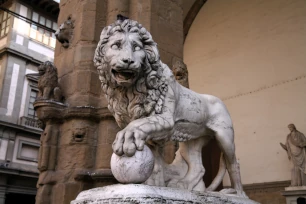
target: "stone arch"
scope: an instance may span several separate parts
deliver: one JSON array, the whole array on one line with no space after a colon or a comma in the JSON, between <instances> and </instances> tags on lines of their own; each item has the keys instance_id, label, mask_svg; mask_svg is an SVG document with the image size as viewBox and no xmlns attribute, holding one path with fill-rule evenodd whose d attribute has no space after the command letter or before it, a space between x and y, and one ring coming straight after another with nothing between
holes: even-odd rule
<instances>
[{"instance_id":1,"label":"stone arch","mask_svg":"<svg viewBox=\"0 0 306 204\"><path fill-rule=\"evenodd\" d=\"M185 18L183 24L183 28L184 40L184 42L187 35L192 24L198 13L202 7L206 2L208 0L195 0L195 1L190 9L187 14Z\"/></svg>"}]
</instances>

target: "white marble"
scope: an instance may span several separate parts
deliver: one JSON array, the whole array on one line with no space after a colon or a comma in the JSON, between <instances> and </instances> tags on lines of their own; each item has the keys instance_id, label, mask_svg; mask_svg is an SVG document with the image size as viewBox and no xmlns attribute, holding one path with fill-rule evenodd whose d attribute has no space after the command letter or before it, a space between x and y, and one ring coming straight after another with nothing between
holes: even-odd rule
<instances>
[{"instance_id":1,"label":"white marble","mask_svg":"<svg viewBox=\"0 0 306 204\"><path fill-rule=\"evenodd\" d=\"M184 87L178 83L169 67L161 61L157 46L151 35L142 25L135 21L127 19L123 21L119 20L113 24L104 28L101 34L99 43L95 53L94 62L97 67L103 90L108 101L108 107L122 130L117 133L113 146L113 152L119 156L124 155L133 156L137 150L142 150L146 142L157 145L152 148L155 159L155 165L151 176L146 183L151 185L177 187L184 189L204 192L205 188L203 177L205 170L202 163L202 147L208 143L211 139L215 139L223 151L224 158L220 159L222 169L208 190L214 190L222 182L225 171L227 168L233 187L239 196L246 197L242 187L239 165L235 156L234 133L231 118L225 105L219 98L209 95L196 93ZM175 162L168 166L163 160L160 150L166 140L179 141L179 149L176 154Z\"/></svg>"},{"instance_id":2,"label":"white marble","mask_svg":"<svg viewBox=\"0 0 306 204\"><path fill-rule=\"evenodd\" d=\"M146 181L150 176L152 173L154 165L154 157L150 149L145 145L143 151L136 151L134 155L130 157L129 157L125 155L119 156L114 153L113 154L111 158L111 170L115 178L121 183L142 183Z\"/></svg>"},{"instance_id":3,"label":"white marble","mask_svg":"<svg viewBox=\"0 0 306 204\"><path fill-rule=\"evenodd\" d=\"M227 195L220 193L214 192L210 192L198 193L176 188L162 187L158 187L139 184L118 184L114 185L106 186L104 187L96 188L81 192L74 201L71 201L71 204L91 204L114 203L118 204L123 203L168 203L183 204L187 203L192 204L258 204L258 203L248 199L239 197L234 195Z\"/></svg>"}]
</instances>

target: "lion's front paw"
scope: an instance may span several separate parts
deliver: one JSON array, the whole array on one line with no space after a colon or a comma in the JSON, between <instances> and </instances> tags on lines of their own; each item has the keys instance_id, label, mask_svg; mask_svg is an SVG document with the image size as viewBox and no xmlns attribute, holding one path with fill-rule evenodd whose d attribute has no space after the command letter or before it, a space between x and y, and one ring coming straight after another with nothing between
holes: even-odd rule
<instances>
[{"instance_id":1,"label":"lion's front paw","mask_svg":"<svg viewBox=\"0 0 306 204\"><path fill-rule=\"evenodd\" d=\"M143 150L146 138L145 133L136 127L129 127L129 126L117 133L115 141L114 141L112 146L114 153L120 156L124 154L127 156L132 156L135 154L136 150L142 151Z\"/></svg>"}]
</instances>

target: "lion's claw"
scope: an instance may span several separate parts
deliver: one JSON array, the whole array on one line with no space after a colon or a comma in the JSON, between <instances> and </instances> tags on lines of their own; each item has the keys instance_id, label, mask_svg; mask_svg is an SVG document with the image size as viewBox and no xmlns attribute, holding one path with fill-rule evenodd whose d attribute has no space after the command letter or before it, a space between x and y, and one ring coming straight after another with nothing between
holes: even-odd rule
<instances>
[{"instance_id":1,"label":"lion's claw","mask_svg":"<svg viewBox=\"0 0 306 204\"><path fill-rule=\"evenodd\" d=\"M126 128L122 130L117 133L116 138L113 144L113 149L114 153L120 156L124 154L127 156L132 156L135 154L136 150L142 151L144 147L145 142L143 135L143 133L135 128L130 127L126 127Z\"/></svg>"}]
</instances>

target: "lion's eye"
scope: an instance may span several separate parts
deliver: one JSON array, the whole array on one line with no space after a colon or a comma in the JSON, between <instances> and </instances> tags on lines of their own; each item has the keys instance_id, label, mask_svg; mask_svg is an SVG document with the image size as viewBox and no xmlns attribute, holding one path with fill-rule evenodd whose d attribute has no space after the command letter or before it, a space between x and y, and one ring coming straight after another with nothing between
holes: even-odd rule
<instances>
[{"instance_id":1,"label":"lion's eye","mask_svg":"<svg viewBox=\"0 0 306 204\"><path fill-rule=\"evenodd\" d=\"M134 51L139 51L141 49L140 46L136 45L134 47Z\"/></svg>"},{"instance_id":2,"label":"lion's eye","mask_svg":"<svg viewBox=\"0 0 306 204\"><path fill-rule=\"evenodd\" d=\"M116 50L120 49L119 48L118 44L114 44L110 47L113 49Z\"/></svg>"}]
</instances>

